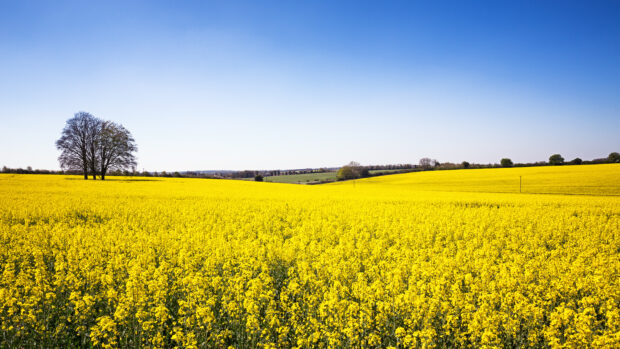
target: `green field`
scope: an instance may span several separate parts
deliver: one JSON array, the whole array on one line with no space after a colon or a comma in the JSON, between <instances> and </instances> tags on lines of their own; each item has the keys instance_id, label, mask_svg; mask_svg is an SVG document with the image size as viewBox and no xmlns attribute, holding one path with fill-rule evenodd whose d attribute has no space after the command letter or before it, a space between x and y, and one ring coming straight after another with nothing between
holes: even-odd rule
<instances>
[{"instance_id":1,"label":"green field","mask_svg":"<svg viewBox=\"0 0 620 349\"><path fill-rule=\"evenodd\" d=\"M264 181L268 182L281 183L308 184L318 183L319 182L336 181L337 172L336 171L332 172L315 173L301 174L291 175L269 176L265 177ZM395 174L404 171L401 169L397 169L393 170L371 170L368 172L372 175L380 175Z\"/></svg>"},{"instance_id":2,"label":"green field","mask_svg":"<svg viewBox=\"0 0 620 349\"><path fill-rule=\"evenodd\" d=\"M336 181L337 171L331 172L313 173L301 174L287 175L271 176L267 176L263 178L265 182L283 183L304 184L312 184ZM393 170L370 170L369 173L374 176L378 175L382 175L395 174L404 170L400 169L395 169ZM247 178L246 180L255 180L252 178Z\"/></svg>"},{"instance_id":3,"label":"green field","mask_svg":"<svg viewBox=\"0 0 620 349\"><path fill-rule=\"evenodd\" d=\"M405 171L404 169L387 169L385 170L370 170L369 173L371 175L378 175L389 174L393 174Z\"/></svg>"},{"instance_id":4,"label":"green field","mask_svg":"<svg viewBox=\"0 0 620 349\"><path fill-rule=\"evenodd\" d=\"M291 175L269 176L265 177L264 180L265 182L286 183L290 183L301 184L322 182L329 181L335 181L337 172L323 172L321 173L315 173L299 174Z\"/></svg>"}]
</instances>

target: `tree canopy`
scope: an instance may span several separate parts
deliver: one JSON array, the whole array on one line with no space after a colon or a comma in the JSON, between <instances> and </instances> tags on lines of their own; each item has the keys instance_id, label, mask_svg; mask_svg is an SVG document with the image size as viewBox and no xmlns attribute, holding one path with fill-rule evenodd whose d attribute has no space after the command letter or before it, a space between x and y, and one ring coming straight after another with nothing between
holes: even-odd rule
<instances>
[{"instance_id":1,"label":"tree canopy","mask_svg":"<svg viewBox=\"0 0 620 349\"><path fill-rule=\"evenodd\" d=\"M504 167L512 167L513 165L513 163L511 159L507 158L502 158L500 162L501 166Z\"/></svg>"},{"instance_id":2,"label":"tree canopy","mask_svg":"<svg viewBox=\"0 0 620 349\"><path fill-rule=\"evenodd\" d=\"M564 158L559 154L554 154L550 156L549 160L549 164L554 165L562 165L564 162Z\"/></svg>"},{"instance_id":3,"label":"tree canopy","mask_svg":"<svg viewBox=\"0 0 620 349\"><path fill-rule=\"evenodd\" d=\"M367 177L369 174L369 170L363 167L358 163L352 160L350 163L340 168L337 174L337 180L341 180L354 179L362 177Z\"/></svg>"},{"instance_id":4,"label":"tree canopy","mask_svg":"<svg viewBox=\"0 0 620 349\"><path fill-rule=\"evenodd\" d=\"M105 121L95 117L91 114L86 112L79 112L67 121L60 138L56 141L56 146L61 152L59 159L61 169L83 172L84 179L88 179L89 173L95 179L98 174L103 181L108 170L118 170L135 169L136 161L134 154L137 150L137 146L130 132L121 125L110 121Z\"/></svg>"},{"instance_id":5,"label":"tree canopy","mask_svg":"<svg viewBox=\"0 0 620 349\"><path fill-rule=\"evenodd\" d=\"M91 158L92 154L90 151L97 133L97 129L102 121L87 112L78 112L72 118L67 121L60 138L56 142L57 149L61 150L61 154L58 159L60 163L61 168L66 170L83 171L84 179L88 179L89 165L92 163Z\"/></svg>"}]
</instances>

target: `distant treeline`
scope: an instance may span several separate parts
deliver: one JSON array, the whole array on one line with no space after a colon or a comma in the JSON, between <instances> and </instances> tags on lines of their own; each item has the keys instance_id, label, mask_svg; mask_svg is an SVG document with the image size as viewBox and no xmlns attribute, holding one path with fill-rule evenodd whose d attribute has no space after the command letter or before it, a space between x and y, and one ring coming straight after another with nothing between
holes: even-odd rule
<instances>
[{"instance_id":1,"label":"distant treeline","mask_svg":"<svg viewBox=\"0 0 620 349\"><path fill-rule=\"evenodd\" d=\"M345 170L346 176L340 179L346 179L375 176L379 175L419 171L465 169L512 167L526 167L541 166L595 164L620 163L620 152L611 152L608 157L589 160L583 160L578 158L568 161L558 154L553 154L548 161L543 161L527 163L514 163L508 158L501 159L500 163L478 164L465 161L458 163L445 162L441 163L435 159L423 158L416 164L363 165L353 162L339 168L316 168L281 170L254 170L232 171L185 171L181 172L151 171L137 171L119 170L111 171L109 175L120 176L169 177L192 178L235 179L275 176L332 172ZM70 170L60 171L40 169L33 169L29 166L25 168L9 168L4 166L0 173L27 174L62 174L77 175L82 173L78 170ZM352 168L352 173L347 171Z\"/></svg>"},{"instance_id":2,"label":"distant treeline","mask_svg":"<svg viewBox=\"0 0 620 349\"><path fill-rule=\"evenodd\" d=\"M69 175L79 175L83 173L81 170L55 170L37 169L33 169L29 166L25 168L11 168L4 166L0 171L0 173L23 174L46 174ZM141 176L149 172L124 171L120 171L116 170L108 172L110 175L119 176ZM152 177L152 174L148 175Z\"/></svg>"},{"instance_id":3,"label":"distant treeline","mask_svg":"<svg viewBox=\"0 0 620 349\"><path fill-rule=\"evenodd\" d=\"M492 163L486 164L472 163L465 161L458 163L445 162L441 163L436 160L427 158L422 158L418 164L390 165L381 166L383 165L364 166L362 167L372 170L410 169L419 171L424 170L442 170L463 169L486 168L515 167L526 167L543 166L566 165L597 164L616 163L620 163L620 153L614 152L605 158L599 158L591 160L584 160L577 158L566 162L558 153L551 156L549 161L542 161L526 163L514 163L508 158L501 159L500 163Z\"/></svg>"},{"instance_id":4,"label":"distant treeline","mask_svg":"<svg viewBox=\"0 0 620 349\"><path fill-rule=\"evenodd\" d=\"M578 158L565 162L565 159L559 154L554 154L550 156L548 162L544 161L529 163L513 163L511 159L507 158L502 158L499 164L482 164L470 163L466 161L459 163L441 163L435 159L425 158L420 159L418 164L382 165L362 166L358 163L353 161L339 169L337 175L337 180L345 180L361 178L397 173L418 171L441 170L470 169L512 167L524 167L568 165L597 164L614 163L620 163L620 153L616 152L611 152L608 157L584 161ZM376 170L386 170L386 172L381 172ZM401 170L395 172L394 170Z\"/></svg>"},{"instance_id":5,"label":"distant treeline","mask_svg":"<svg viewBox=\"0 0 620 349\"><path fill-rule=\"evenodd\" d=\"M305 169L276 170L252 170L236 171L231 173L225 174L219 174L224 178L232 178L236 179L243 178L251 178L260 175L265 177L270 176L293 175L303 174L318 173L333 172L337 170L337 168L307 168Z\"/></svg>"},{"instance_id":6,"label":"distant treeline","mask_svg":"<svg viewBox=\"0 0 620 349\"><path fill-rule=\"evenodd\" d=\"M33 169L29 165L26 169L22 168L9 168L5 166L4 165L1 171L2 173L23 174L70 174L66 171L59 171L40 169Z\"/></svg>"}]
</instances>

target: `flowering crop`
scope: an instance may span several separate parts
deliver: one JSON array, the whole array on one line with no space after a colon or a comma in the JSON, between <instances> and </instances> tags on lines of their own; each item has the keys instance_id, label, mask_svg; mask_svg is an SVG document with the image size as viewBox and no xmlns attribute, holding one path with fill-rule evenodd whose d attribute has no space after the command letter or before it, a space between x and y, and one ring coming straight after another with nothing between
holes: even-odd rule
<instances>
[{"instance_id":1,"label":"flowering crop","mask_svg":"<svg viewBox=\"0 0 620 349\"><path fill-rule=\"evenodd\" d=\"M403 174L315 186L204 179L114 178L104 181L84 181L72 176L0 175L0 347L183 347L187 348L392 347L620 347L620 165L605 165L447 171ZM519 195L519 175L524 183Z\"/></svg>"}]
</instances>

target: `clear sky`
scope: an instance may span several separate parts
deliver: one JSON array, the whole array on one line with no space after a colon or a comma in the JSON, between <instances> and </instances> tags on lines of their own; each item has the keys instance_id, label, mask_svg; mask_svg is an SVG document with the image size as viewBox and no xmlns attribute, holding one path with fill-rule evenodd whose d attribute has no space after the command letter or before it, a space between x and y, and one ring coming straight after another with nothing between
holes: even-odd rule
<instances>
[{"instance_id":1,"label":"clear sky","mask_svg":"<svg viewBox=\"0 0 620 349\"><path fill-rule=\"evenodd\" d=\"M338 1L117 1L0 1L0 166L58 169L56 142L66 120L79 111L87 111L98 117L119 122L132 132L139 147L139 170L262 169L338 166L354 160L364 164L416 163L423 156L445 161L497 162L504 156L517 162L544 161L555 152L568 159L604 157L620 148L620 1Z\"/></svg>"}]
</instances>

